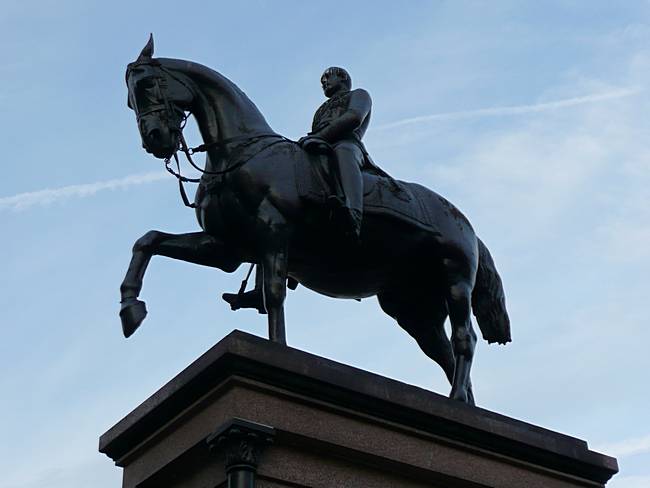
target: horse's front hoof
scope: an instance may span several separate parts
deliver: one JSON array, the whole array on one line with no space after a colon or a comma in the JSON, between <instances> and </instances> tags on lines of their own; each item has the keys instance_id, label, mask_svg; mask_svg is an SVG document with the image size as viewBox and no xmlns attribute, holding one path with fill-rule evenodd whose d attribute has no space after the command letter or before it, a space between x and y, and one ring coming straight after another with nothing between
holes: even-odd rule
<instances>
[{"instance_id":1,"label":"horse's front hoof","mask_svg":"<svg viewBox=\"0 0 650 488\"><path fill-rule=\"evenodd\" d=\"M119 315L120 315L122 325L123 333L126 338L130 337L141 324L147 314L145 302L132 298L123 302Z\"/></svg>"}]
</instances>

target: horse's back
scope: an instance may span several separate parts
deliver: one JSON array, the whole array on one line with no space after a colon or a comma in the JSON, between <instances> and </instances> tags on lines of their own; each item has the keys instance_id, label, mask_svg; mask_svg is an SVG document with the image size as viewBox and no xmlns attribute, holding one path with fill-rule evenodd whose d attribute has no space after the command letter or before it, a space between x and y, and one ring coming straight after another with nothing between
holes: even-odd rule
<instances>
[{"instance_id":1,"label":"horse's back","mask_svg":"<svg viewBox=\"0 0 650 488\"><path fill-rule=\"evenodd\" d=\"M367 222L371 225L387 225L381 222L388 220L401 222L400 228L407 232L416 231L422 235L429 252L446 257L458 258L473 269L477 264L477 238L469 221L461 211L445 198L420 184L396 180L371 174L364 174L364 215L369 217L376 216L380 219L367 218Z\"/></svg>"},{"instance_id":2,"label":"horse's back","mask_svg":"<svg viewBox=\"0 0 650 488\"><path fill-rule=\"evenodd\" d=\"M438 234L453 234L460 229L462 232L473 231L467 218L451 203L443 197L420 184L396 180L364 172L364 212L375 214L391 216L428 231Z\"/></svg>"}]
</instances>

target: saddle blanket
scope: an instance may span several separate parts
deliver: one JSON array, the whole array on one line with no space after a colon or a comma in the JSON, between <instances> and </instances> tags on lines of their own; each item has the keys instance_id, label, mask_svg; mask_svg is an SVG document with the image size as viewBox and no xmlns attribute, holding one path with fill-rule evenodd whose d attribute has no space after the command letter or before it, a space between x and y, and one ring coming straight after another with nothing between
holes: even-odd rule
<instances>
[{"instance_id":1,"label":"saddle blanket","mask_svg":"<svg viewBox=\"0 0 650 488\"><path fill-rule=\"evenodd\" d=\"M437 231L434 208L439 208L440 202L433 203L433 199L439 199L450 205L446 200L427 188L417 184L395 180L389 177L375 175L367 171L362 171L364 188L363 209L364 214L373 214L390 216L409 223L425 230ZM303 200L319 205L325 205L326 199L331 193L324 173L327 162L324 156L320 156L320 162L313 158L310 165L300 164L296 165L296 180L298 193Z\"/></svg>"}]
</instances>

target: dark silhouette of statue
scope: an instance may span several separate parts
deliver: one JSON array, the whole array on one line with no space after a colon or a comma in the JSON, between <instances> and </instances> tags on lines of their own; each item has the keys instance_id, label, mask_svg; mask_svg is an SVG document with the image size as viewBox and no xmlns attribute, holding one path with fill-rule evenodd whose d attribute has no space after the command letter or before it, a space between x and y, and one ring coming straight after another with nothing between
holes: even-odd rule
<instances>
[{"instance_id":1,"label":"dark silhouette of statue","mask_svg":"<svg viewBox=\"0 0 650 488\"><path fill-rule=\"evenodd\" d=\"M166 58L154 58L152 37L136 61L127 65L128 106L134 110L144 149L164 161L169 171L176 174L185 204L194 208L201 231L181 235L150 230L134 243L132 259L121 287L121 318L124 335L129 337L147 316L144 302L137 300L151 256L160 255L233 272L243 263L257 264L258 291L252 294L249 303L268 314L269 339L285 345L284 303L287 285L300 284L319 293L336 298L360 299L377 295L380 307L415 339L423 352L442 367L452 386L450 397L473 404L470 372L476 340L470 316L473 311L484 338L490 342L510 342L510 328L501 281L487 247L479 240L466 217L447 200L421 185L394 180L372 163L361 141L368 124L372 102L364 90L351 90L349 74L339 68L329 68L321 79L328 99L316 113L311 133L297 144L273 132L255 105L234 83L215 71L194 62ZM193 203L185 194L178 155L180 150L202 173ZM189 114L195 118L204 143L190 150L181 131ZM194 164L192 154L206 152L205 165ZM444 324L448 316L451 324L451 339L445 334Z\"/></svg>"},{"instance_id":2,"label":"dark silhouette of statue","mask_svg":"<svg viewBox=\"0 0 650 488\"><path fill-rule=\"evenodd\" d=\"M374 164L368 155L362 140L370 121L372 102L369 94L363 89L351 90L352 83L351 78L347 71L338 67L329 67L321 77L321 83L325 96L329 98L319 107L314 116L311 133L299 140L302 147L308 151L314 146L317 152L323 143L330 146L333 153L330 162L330 170L333 178L330 184L332 193L328 199L328 203L333 208L336 219L343 227L343 231L354 239L359 239L361 229L363 200L363 180L361 172L363 167L375 169Z\"/></svg>"},{"instance_id":3,"label":"dark silhouette of statue","mask_svg":"<svg viewBox=\"0 0 650 488\"><path fill-rule=\"evenodd\" d=\"M372 103L369 93L362 89L351 90L352 82L350 75L345 69L338 67L330 67L324 71L320 79L323 92L328 99L317 110L313 119L311 132L297 142L308 152L328 154L328 170L331 177L328 182L330 194L327 199L327 204L331 211L331 219L342 234L354 243L359 240L363 208L363 186L362 169L379 175L389 177L386 173L374 164L361 140L370 122ZM243 308L255 308L262 314L266 313L263 302L261 273L256 274L255 289L244 293L224 293L222 298L230 304L232 310ZM289 280L289 288L295 288L298 284Z\"/></svg>"}]
</instances>

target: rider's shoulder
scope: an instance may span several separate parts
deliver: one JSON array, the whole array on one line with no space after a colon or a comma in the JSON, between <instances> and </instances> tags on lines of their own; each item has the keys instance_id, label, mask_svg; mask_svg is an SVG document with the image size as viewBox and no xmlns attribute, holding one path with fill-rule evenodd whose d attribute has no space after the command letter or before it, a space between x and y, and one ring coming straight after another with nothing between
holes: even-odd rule
<instances>
[{"instance_id":1,"label":"rider's shoulder","mask_svg":"<svg viewBox=\"0 0 650 488\"><path fill-rule=\"evenodd\" d=\"M372 105L372 101L368 92L362 88L358 88L350 91L350 106L353 107L354 106L358 108L366 111L370 110Z\"/></svg>"},{"instance_id":2,"label":"rider's shoulder","mask_svg":"<svg viewBox=\"0 0 650 488\"><path fill-rule=\"evenodd\" d=\"M369 100L370 100L370 95L365 89L361 88L357 88L352 90L351 89L350 95L356 97L361 98L365 98Z\"/></svg>"}]
</instances>

